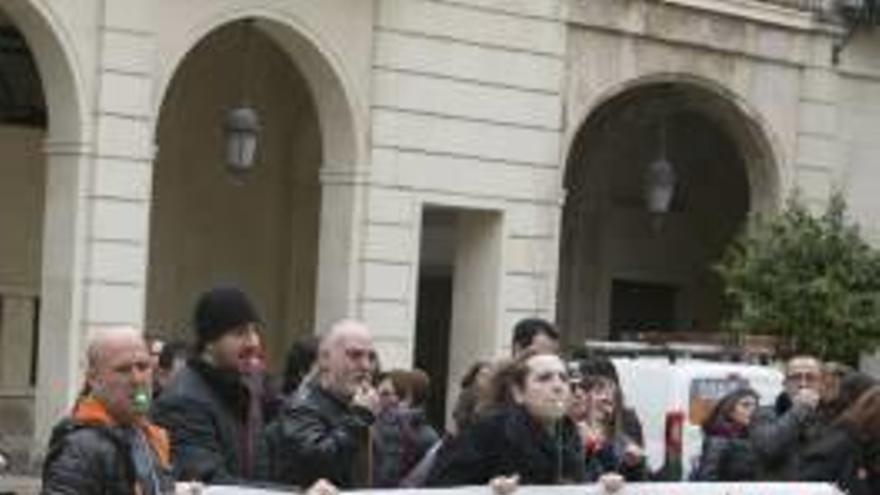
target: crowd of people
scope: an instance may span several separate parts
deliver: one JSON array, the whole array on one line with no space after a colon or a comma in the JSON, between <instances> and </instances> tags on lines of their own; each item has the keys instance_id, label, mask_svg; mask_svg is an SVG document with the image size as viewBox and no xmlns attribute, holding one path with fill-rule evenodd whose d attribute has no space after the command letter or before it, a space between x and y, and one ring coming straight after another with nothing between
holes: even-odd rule
<instances>
[{"instance_id":1,"label":"crowd of people","mask_svg":"<svg viewBox=\"0 0 880 495\"><path fill-rule=\"evenodd\" d=\"M282 378L275 380L267 371L259 312L241 290L225 286L202 293L194 309L194 344L149 341L134 327L95 330L89 338L85 384L70 414L54 428L43 467L43 494L133 494L198 493L205 484L268 486L323 495L347 489L489 484L500 495L525 485L597 482L612 493L629 481L661 480L664 474L648 469L640 420L627 405L612 362L601 358L586 359L571 367L559 354L559 334L550 322L536 318L521 320L513 330L511 357L476 362L463 378L449 428L439 429L426 416L426 401L431 392L430 377L420 369L381 369L368 326L356 320L337 321L319 336L298 341L290 351ZM757 392L742 387L720 400L703 426L705 437L701 459L691 478L696 481L770 481L811 480L835 482L853 495L880 494L880 386L868 376L801 355L787 362L784 391L772 408L759 408Z\"/></svg>"}]
</instances>

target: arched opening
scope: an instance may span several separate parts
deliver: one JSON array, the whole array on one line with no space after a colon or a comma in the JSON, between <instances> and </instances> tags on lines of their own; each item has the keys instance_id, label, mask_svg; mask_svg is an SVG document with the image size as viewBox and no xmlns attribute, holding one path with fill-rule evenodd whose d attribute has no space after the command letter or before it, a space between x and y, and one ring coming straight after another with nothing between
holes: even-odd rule
<instances>
[{"instance_id":1,"label":"arched opening","mask_svg":"<svg viewBox=\"0 0 880 495\"><path fill-rule=\"evenodd\" d=\"M165 336L190 337L190 317L196 296L211 285L230 284L241 287L255 300L264 318L270 362L277 364L295 337L314 331L321 197L319 170L325 158L318 103L298 63L266 29L275 24L261 20L244 27L242 22L231 22L212 31L187 53L170 82L160 111L157 134L158 152L154 167L146 328ZM261 126L256 162L251 171L237 176L225 167L226 143L222 125L227 110L241 103L244 97L257 111Z\"/></svg>"},{"instance_id":2,"label":"arched opening","mask_svg":"<svg viewBox=\"0 0 880 495\"><path fill-rule=\"evenodd\" d=\"M726 96L698 83L678 81L640 84L614 95L596 108L577 133L568 158L565 182L567 195L562 219L557 318L571 344L586 338L628 339L646 331L677 332L712 332L718 330L724 310L721 281L711 268L751 213L772 208L776 201L777 180L771 150L756 123ZM647 196L658 187L648 168L662 157L672 165L674 191L665 207L649 209Z\"/></svg>"},{"instance_id":3,"label":"arched opening","mask_svg":"<svg viewBox=\"0 0 880 495\"><path fill-rule=\"evenodd\" d=\"M40 77L33 54L22 33L0 8L0 156L0 221L0 293L0 439L14 444L5 448L25 452L33 429L32 394L37 376L38 320L41 288L41 267L46 169L46 158L42 148L47 132L47 111Z\"/></svg>"},{"instance_id":4,"label":"arched opening","mask_svg":"<svg viewBox=\"0 0 880 495\"><path fill-rule=\"evenodd\" d=\"M73 393L77 364L73 357L78 351L74 334L80 330L73 301L78 287L75 259L80 246L76 244L75 221L82 213L77 209L83 158L81 114L78 85L66 46L61 44L59 29L39 7L26 0L12 0L0 6L0 157L0 256L0 437L14 464L21 467L27 462L35 437L38 445Z\"/></svg>"}]
</instances>

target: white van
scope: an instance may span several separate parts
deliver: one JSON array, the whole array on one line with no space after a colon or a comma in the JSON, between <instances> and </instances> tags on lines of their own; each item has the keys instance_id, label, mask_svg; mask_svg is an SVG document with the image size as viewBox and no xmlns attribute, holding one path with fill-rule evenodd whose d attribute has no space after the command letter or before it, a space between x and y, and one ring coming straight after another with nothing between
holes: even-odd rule
<instances>
[{"instance_id":1,"label":"white van","mask_svg":"<svg viewBox=\"0 0 880 495\"><path fill-rule=\"evenodd\" d=\"M667 479L687 479L699 460L702 444L701 423L708 415L717 400L737 388L747 385L758 392L760 405L771 405L782 390L783 373L775 367L749 364L710 361L702 359L636 355L632 357L615 357L610 359L616 367L627 406L635 410L642 424L648 465L654 473L662 470Z\"/></svg>"}]
</instances>

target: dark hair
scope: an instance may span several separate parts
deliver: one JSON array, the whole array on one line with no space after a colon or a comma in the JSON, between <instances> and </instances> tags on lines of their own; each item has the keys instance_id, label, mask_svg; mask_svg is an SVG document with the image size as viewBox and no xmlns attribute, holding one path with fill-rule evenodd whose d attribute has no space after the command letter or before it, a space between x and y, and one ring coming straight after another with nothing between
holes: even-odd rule
<instances>
[{"instance_id":1,"label":"dark hair","mask_svg":"<svg viewBox=\"0 0 880 495\"><path fill-rule=\"evenodd\" d=\"M531 345L534 338L539 334L543 334L555 341L559 340L560 336L558 331L553 324L546 320L541 318L527 318L519 321L515 326L513 330L512 345L514 349L526 349Z\"/></svg>"},{"instance_id":2,"label":"dark hair","mask_svg":"<svg viewBox=\"0 0 880 495\"><path fill-rule=\"evenodd\" d=\"M730 415L737 403L742 399L748 397L752 397L758 400L759 396L757 392L751 388L747 387L741 387L727 394L718 401L702 425L703 432L707 435L714 431L717 426L723 423L730 423L731 419Z\"/></svg>"},{"instance_id":3,"label":"dark hair","mask_svg":"<svg viewBox=\"0 0 880 495\"><path fill-rule=\"evenodd\" d=\"M869 444L874 444L880 441L880 385L874 385L866 391L845 411L840 415L839 422L847 425L853 428L858 438L863 442Z\"/></svg>"},{"instance_id":4,"label":"dark hair","mask_svg":"<svg viewBox=\"0 0 880 495\"><path fill-rule=\"evenodd\" d=\"M413 407L422 407L429 394L430 379L427 373L419 369L406 370L400 369L394 369L387 372L380 373L378 376L377 384L386 379L390 381L398 396L402 399L409 398Z\"/></svg>"},{"instance_id":5,"label":"dark hair","mask_svg":"<svg viewBox=\"0 0 880 495\"><path fill-rule=\"evenodd\" d=\"M623 422L624 400L622 391L619 383L615 380L616 373L614 377L603 374L591 373L593 374L585 374L579 384L585 393L589 393L596 389L608 387L613 387L615 406L610 423L605 426L605 434L609 437L616 437L623 432Z\"/></svg>"},{"instance_id":6,"label":"dark hair","mask_svg":"<svg viewBox=\"0 0 880 495\"><path fill-rule=\"evenodd\" d=\"M320 339L314 335L310 335L305 337L298 339L292 344L286 356L282 387L282 393L287 394L295 391L299 386L303 379L310 371L317 357Z\"/></svg>"},{"instance_id":7,"label":"dark hair","mask_svg":"<svg viewBox=\"0 0 880 495\"><path fill-rule=\"evenodd\" d=\"M492 365L490 362L485 360L479 360L472 364L465 373L460 382L461 389L467 389L474 385L481 370Z\"/></svg>"},{"instance_id":8,"label":"dark hair","mask_svg":"<svg viewBox=\"0 0 880 495\"><path fill-rule=\"evenodd\" d=\"M581 374L584 378L593 377L603 377L609 379L619 386L619 379L616 368L611 360L604 356L590 356L578 362L578 368Z\"/></svg>"},{"instance_id":9,"label":"dark hair","mask_svg":"<svg viewBox=\"0 0 880 495\"><path fill-rule=\"evenodd\" d=\"M158 364L159 368L166 371L171 370L176 360L186 359L190 353L190 348L186 342L179 340L172 340L164 345L158 357Z\"/></svg>"}]
</instances>

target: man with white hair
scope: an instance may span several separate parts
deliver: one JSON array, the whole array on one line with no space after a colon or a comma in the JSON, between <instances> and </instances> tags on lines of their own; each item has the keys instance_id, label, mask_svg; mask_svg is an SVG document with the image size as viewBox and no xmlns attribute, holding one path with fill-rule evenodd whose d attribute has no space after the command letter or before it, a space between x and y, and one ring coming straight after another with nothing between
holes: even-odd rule
<instances>
[{"instance_id":1,"label":"man with white hair","mask_svg":"<svg viewBox=\"0 0 880 495\"><path fill-rule=\"evenodd\" d=\"M131 327L96 329L89 338L85 386L70 415L54 428L43 470L42 494L133 494L156 495L172 492L176 488L170 474L170 453L167 433L145 417L150 405L152 376L149 352L140 331Z\"/></svg>"},{"instance_id":2,"label":"man with white hair","mask_svg":"<svg viewBox=\"0 0 880 495\"><path fill-rule=\"evenodd\" d=\"M317 377L303 386L289 401L280 415L266 430L268 476L272 481L306 487L320 479L325 479L342 488L361 488L369 485L369 429L378 408L378 397L371 383L376 358L370 333L365 324L353 320L344 320L334 324L320 342L317 360Z\"/></svg>"}]
</instances>

